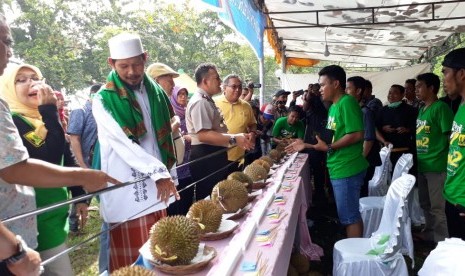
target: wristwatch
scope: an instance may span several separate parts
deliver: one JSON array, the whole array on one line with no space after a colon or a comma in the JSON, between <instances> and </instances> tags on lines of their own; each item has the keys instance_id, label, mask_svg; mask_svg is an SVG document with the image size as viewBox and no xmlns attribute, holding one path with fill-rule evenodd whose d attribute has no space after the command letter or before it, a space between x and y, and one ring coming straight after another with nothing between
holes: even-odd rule
<instances>
[{"instance_id":1,"label":"wristwatch","mask_svg":"<svg viewBox=\"0 0 465 276\"><path fill-rule=\"evenodd\" d=\"M237 143L236 138L233 136L231 136L228 143L229 143L230 146L235 146Z\"/></svg>"},{"instance_id":2,"label":"wristwatch","mask_svg":"<svg viewBox=\"0 0 465 276\"><path fill-rule=\"evenodd\" d=\"M17 235L16 237L17 241L17 252L8 258L1 261L9 265L14 264L19 261L26 256L26 247L25 243L21 237L22 236Z\"/></svg>"},{"instance_id":3,"label":"wristwatch","mask_svg":"<svg viewBox=\"0 0 465 276\"><path fill-rule=\"evenodd\" d=\"M327 154L328 152L328 154L332 154L334 151L334 149L333 149L331 144L326 145L328 146Z\"/></svg>"}]
</instances>

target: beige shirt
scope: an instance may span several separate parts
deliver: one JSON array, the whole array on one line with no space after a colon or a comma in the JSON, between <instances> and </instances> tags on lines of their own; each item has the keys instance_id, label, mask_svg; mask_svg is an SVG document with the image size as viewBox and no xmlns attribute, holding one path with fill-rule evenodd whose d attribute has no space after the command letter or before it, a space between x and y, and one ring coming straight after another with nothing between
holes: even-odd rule
<instances>
[{"instance_id":1,"label":"beige shirt","mask_svg":"<svg viewBox=\"0 0 465 276\"><path fill-rule=\"evenodd\" d=\"M202 130L212 130L221 133L227 133L228 130L221 114L217 107L212 99L206 92L199 88L199 89L192 97L189 102L187 106L186 113L186 122L187 130L191 138L191 145L197 145L204 144L199 141L197 133Z\"/></svg>"}]
</instances>

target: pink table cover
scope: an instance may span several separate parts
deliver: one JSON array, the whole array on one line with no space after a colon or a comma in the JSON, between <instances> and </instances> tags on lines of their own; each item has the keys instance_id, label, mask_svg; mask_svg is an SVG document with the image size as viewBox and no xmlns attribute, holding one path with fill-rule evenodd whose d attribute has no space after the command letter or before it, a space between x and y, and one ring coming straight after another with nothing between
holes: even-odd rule
<instances>
[{"instance_id":1,"label":"pink table cover","mask_svg":"<svg viewBox=\"0 0 465 276\"><path fill-rule=\"evenodd\" d=\"M271 247L263 247L255 239L255 234L251 239L246 250L237 263L232 275L243 275L247 273L239 270L243 261L254 262L256 261L258 251L262 252L261 260L267 260L267 269L264 275L287 275L288 267L293 244L300 247L299 251L311 260L319 260L323 253L322 248L317 245L312 243L307 224L306 215L307 207L311 202L311 190L310 177L307 154L300 153L287 171L284 176L283 182L288 183L292 186L292 190L286 192L281 188L278 194L284 196L286 201L284 205L277 205L272 202L267 209L280 207L283 211L282 215L288 213L281 221L278 227L278 232L275 241ZM253 213L256 203L265 198L265 193L273 191L267 190L253 202L254 206L248 215L236 221L241 225L229 238L217 241L206 241L205 244L215 248L217 252L217 257L203 270L193 275L225 275L224 267L223 263L228 256L228 251L230 248L230 244L237 245L238 235L245 226L250 223L256 223L250 214ZM271 224L269 217L263 216L258 227L259 230L269 229L277 224ZM155 268L154 268L158 275L166 275Z\"/></svg>"}]
</instances>

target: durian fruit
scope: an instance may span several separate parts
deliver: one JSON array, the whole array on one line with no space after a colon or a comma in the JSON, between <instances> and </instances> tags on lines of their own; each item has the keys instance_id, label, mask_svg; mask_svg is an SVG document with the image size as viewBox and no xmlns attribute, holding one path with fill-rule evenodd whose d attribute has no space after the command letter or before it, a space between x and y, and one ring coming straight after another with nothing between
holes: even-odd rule
<instances>
[{"instance_id":1,"label":"durian fruit","mask_svg":"<svg viewBox=\"0 0 465 276\"><path fill-rule=\"evenodd\" d=\"M266 179L268 173L267 173L266 169L261 166L257 164L250 164L244 169L244 173L247 175L255 182L265 179Z\"/></svg>"},{"instance_id":2,"label":"durian fruit","mask_svg":"<svg viewBox=\"0 0 465 276\"><path fill-rule=\"evenodd\" d=\"M225 213L233 213L246 206L248 202L248 193L244 185L240 182L236 180L223 180L216 184L212 191L211 198L212 200L220 205Z\"/></svg>"},{"instance_id":3,"label":"durian fruit","mask_svg":"<svg viewBox=\"0 0 465 276\"><path fill-rule=\"evenodd\" d=\"M155 272L150 270L148 270L140 266L136 265L132 266L128 266L120 268L117 270L111 273L112 276L155 276Z\"/></svg>"},{"instance_id":4,"label":"durian fruit","mask_svg":"<svg viewBox=\"0 0 465 276\"><path fill-rule=\"evenodd\" d=\"M285 151L285 147L288 145L287 141L284 140L283 142L277 144L276 149L277 151L281 152Z\"/></svg>"},{"instance_id":5,"label":"durian fruit","mask_svg":"<svg viewBox=\"0 0 465 276\"><path fill-rule=\"evenodd\" d=\"M296 270L299 274L302 274L308 272L310 268L310 264L308 260L305 256L300 253L295 253L291 255L290 263Z\"/></svg>"},{"instance_id":6,"label":"durian fruit","mask_svg":"<svg viewBox=\"0 0 465 276\"><path fill-rule=\"evenodd\" d=\"M253 160L252 164L257 164L263 167L267 172L268 174L269 172L271 168L272 167L268 164L269 163L263 160L258 159L254 161Z\"/></svg>"},{"instance_id":7,"label":"durian fruit","mask_svg":"<svg viewBox=\"0 0 465 276\"><path fill-rule=\"evenodd\" d=\"M229 180L235 180L239 181L244 184L248 192L249 193L253 192L252 191L253 180L247 175L245 173L241 172L233 172L226 178Z\"/></svg>"},{"instance_id":8,"label":"durian fruit","mask_svg":"<svg viewBox=\"0 0 465 276\"><path fill-rule=\"evenodd\" d=\"M299 274L294 266L290 264L288 268L287 276L299 276Z\"/></svg>"},{"instance_id":9,"label":"durian fruit","mask_svg":"<svg viewBox=\"0 0 465 276\"><path fill-rule=\"evenodd\" d=\"M259 158L259 160L263 160L267 162L270 166L270 167L273 166L274 162L273 159L272 159L268 156L263 156Z\"/></svg>"},{"instance_id":10,"label":"durian fruit","mask_svg":"<svg viewBox=\"0 0 465 276\"><path fill-rule=\"evenodd\" d=\"M162 218L152 226L150 237L150 249L153 257L163 263L171 265L187 265L196 255L199 247L200 239L200 227L198 223L192 219L182 216L177 215Z\"/></svg>"},{"instance_id":11,"label":"durian fruit","mask_svg":"<svg viewBox=\"0 0 465 276\"><path fill-rule=\"evenodd\" d=\"M201 200L194 203L190 208L186 216L196 221L204 226L204 228L200 230L201 234L218 232L217 231L220 226L223 212L221 208L211 200Z\"/></svg>"},{"instance_id":12,"label":"durian fruit","mask_svg":"<svg viewBox=\"0 0 465 276\"><path fill-rule=\"evenodd\" d=\"M285 148L286 148L288 144L290 144L289 142L285 141L280 143L279 143L276 148L276 150L280 153L281 157L281 158L285 156L286 154Z\"/></svg>"},{"instance_id":13,"label":"durian fruit","mask_svg":"<svg viewBox=\"0 0 465 276\"><path fill-rule=\"evenodd\" d=\"M268 156L276 163L280 163L279 162L281 158L281 154L278 150L274 149L273 149L269 152Z\"/></svg>"}]
</instances>

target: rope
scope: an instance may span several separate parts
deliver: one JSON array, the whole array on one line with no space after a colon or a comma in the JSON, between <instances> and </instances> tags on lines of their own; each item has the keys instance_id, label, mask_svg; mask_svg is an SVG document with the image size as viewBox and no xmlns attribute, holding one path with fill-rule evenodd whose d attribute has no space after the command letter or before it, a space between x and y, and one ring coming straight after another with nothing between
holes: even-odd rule
<instances>
[{"instance_id":1,"label":"rope","mask_svg":"<svg viewBox=\"0 0 465 276\"><path fill-rule=\"evenodd\" d=\"M149 176L145 176L140 178L117 185L105 188L98 191L79 196L71 199L56 203L40 208L18 215L13 216L5 218L2 222L5 223L24 218L34 215L38 215L61 207L67 205L74 203L83 201L91 198L97 195L117 189L125 187L150 178ZM184 164L187 165L220 154L233 148L232 146L231 148L227 148L219 150L215 152L202 157ZM185 188L193 186L190 185ZM183 192L186 189L182 189ZM239 161L242 157L238 159Z\"/></svg>"},{"instance_id":2,"label":"rope","mask_svg":"<svg viewBox=\"0 0 465 276\"><path fill-rule=\"evenodd\" d=\"M149 209L158 205L162 203L162 201L158 201L152 205L140 211L121 222L117 223L110 227L106 230L100 232L81 242L67 249L48 259L44 260L41 264L42 267L54 261L59 258L63 255L73 251L79 248L85 244L100 236L102 234L108 232L132 219L133 218ZM187 189L200 182L229 167L235 163L231 163L226 166L208 175L201 179L190 184L177 192L182 192ZM237 161L243 158L246 154L236 160ZM170 195L170 198L175 196L174 195ZM130 184L125 184L128 185ZM53 207L55 206L50 206Z\"/></svg>"}]
</instances>

